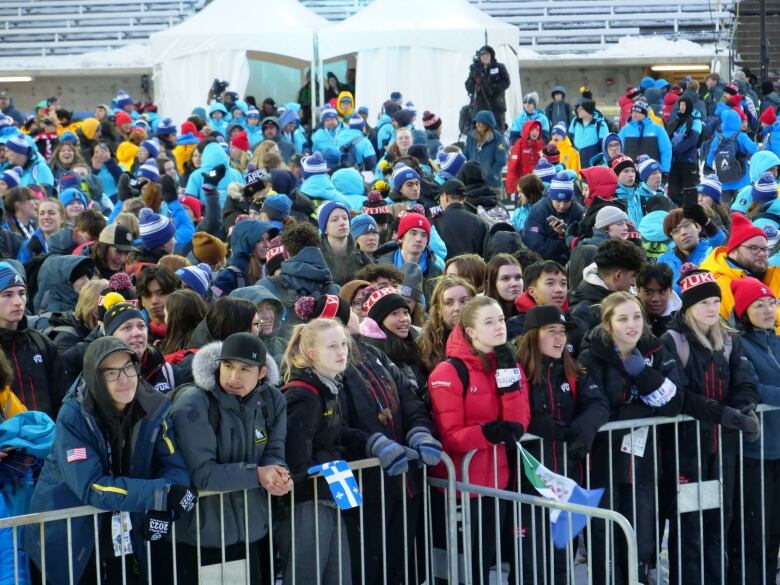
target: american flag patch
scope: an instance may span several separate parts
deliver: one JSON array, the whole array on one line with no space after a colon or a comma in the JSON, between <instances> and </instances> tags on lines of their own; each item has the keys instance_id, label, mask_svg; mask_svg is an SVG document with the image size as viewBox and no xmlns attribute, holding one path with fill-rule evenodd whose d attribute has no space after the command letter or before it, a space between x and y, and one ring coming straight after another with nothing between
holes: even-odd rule
<instances>
[{"instance_id":1,"label":"american flag patch","mask_svg":"<svg viewBox=\"0 0 780 585\"><path fill-rule=\"evenodd\" d=\"M86 447L77 447L79 448L70 449L66 451L66 457L68 464L76 461L86 460L87 458Z\"/></svg>"}]
</instances>

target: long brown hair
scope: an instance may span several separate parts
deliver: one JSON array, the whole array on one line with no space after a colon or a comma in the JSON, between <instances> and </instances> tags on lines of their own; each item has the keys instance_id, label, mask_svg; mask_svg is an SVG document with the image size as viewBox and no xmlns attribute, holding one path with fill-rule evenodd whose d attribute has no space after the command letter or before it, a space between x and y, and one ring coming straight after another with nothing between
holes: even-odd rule
<instances>
[{"instance_id":1,"label":"long brown hair","mask_svg":"<svg viewBox=\"0 0 780 585\"><path fill-rule=\"evenodd\" d=\"M503 300L498 293L496 284L498 279L500 268L507 265L517 266L522 271L520 263L511 255L504 253L499 253L492 257L488 263L486 268L485 285L484 295L492 298L500 305L506 317L513 313L513 304Z\"/></svg>"},{"instance_id":2,"label":"long brown hair","mask_svg":"<svg viewBox=\"0 0 780 585\"><path fill-rule=\"evenodd\" d=\"M446 360L445 331L445 324L441 313L442 299L445 292L453 287L463 286L472 299L476 296L476 291L471 284L459 276L446 275L439 278L432 294L428 319L423 326L421 333L417 341L422 361L427 370L431 371L442 361Z\"/></svg>"},{"instance_id":3,"label":"long brown hair","mask_svg":"<svg viewBox=\"0 0 780 585\"><path fill-rule=\"evenodd\" d=\"M165 355L187 348L193 332L206 315L206 306L202 297L191 290L181 289L173 292L168 296L165 303L167 329L166 336L159 350Z\"/></svg>"},{"instance_id":4,"label":"long brown hair","mask_svg":"<svg viewBox=\"0 0 780 585\"><path fill-rule=\"evenodd\" d=\"M542 382L543 378L542 363L543 355L539 347L540 333L540 328L534 328L520 335L515 342L518 355L518 361L521 365L528 379L532 383L537 383ZM567 349L563 349L562 360L566 377L581 378L585 372L584 368L573 358Z\"/></svg>"},{"instance_id":5,"label":"long brown hair","mask_svg":"<svg viewBox=\"0 0 780 585\"><path fill-rule=\"evenodd\" d=\"M469 345L473 353L479 357L485 371L489 371L491 367L486 354L480 351L474 347L473 342L465 331L467 328L475 326L477 313L482 309L491 305L497 305L500 309L500 304L494 299L488 296L476 296L465 303L461 311L460 318L460 325L464 331L464 338Z\"/></svg>"},{"instance_id":6,"label":"long brown hair","mask_svg":"<svg viewBox=\"0 0 780 585\"><path fill-rule=\"evenodd\" d=\"M458 276L470 282L477 292L480 293L484 291L486 267L486 262L477 254L471 253L469 254L463 254L453 257L446 261L445 266L445 274L450 265L454 265L458 272Z\"/></svg>"}]
</instances>

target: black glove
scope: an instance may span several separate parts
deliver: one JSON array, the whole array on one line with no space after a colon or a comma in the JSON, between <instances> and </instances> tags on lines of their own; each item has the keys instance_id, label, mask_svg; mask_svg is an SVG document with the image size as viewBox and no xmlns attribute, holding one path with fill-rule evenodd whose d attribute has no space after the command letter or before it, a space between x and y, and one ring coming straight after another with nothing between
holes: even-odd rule
<instances>
[{"instance_id":1,"label":"black glove","mask_svg":"<svg viewBox=\"0 0 780 585\"><path fill-rule=\"evenodd\" d=\"M565 441L569 426L564 422L559 420L552 416L541 416L539 417L532 417L529 427L528 432L546 439L556 441Z\"/></svg>"},{"instance_id":2,"label":"black glove","mask_svg":"<svg viewBox=\"0 0 780 585\"><path fill-rule=\"evenodd\" d=\"M696 223L703 228L708 223L709 219L701 205L697 204L683 205L683 216L688 219Z\"/></svg>"},{"instance_id":3,"label":"black glove","mask_svg":"<svg viewBox=\"0 0 780 585\"><path fill-rule=\"evenodd\" d=\"M514 445L523 435L525 430L522 424L511 421L497 420L482 424L482 430L483 434L488 441L494 444L503 443L507 445Z\"/></svg>"},{"instance_id":4,"label":"black glove","mask_svg":"<svg viewBox=\"0 0 780 585\"><path fill-rule=\"evenodd\" d=\"M669 177L669 173L667 172L662 172L661 184L665 186L666 185L668 184Z\"/></svg>"},{"instance_id":5,"label":"black glove","mask_svg":"<svg viewBox=\"0 0 780 585\"><path fill-rule=\"evenodd\" d=\"M579 462L584 460L588 453L589 449L585 440L578 435L571 434L567 439L567 455L572 459Z\"/></svg>"},{"instance_id":6,"label":"black glove","mask_svg":"<svg viewBox=\"0 0 780 585\"><path fill-rule=\"evenodd\" d=\"M745 441L752 443L758 440L760 436L760 427L757 415L755 414L753 406L746 406L741 411L731 407L725 407L721 417L721 424L724 428L742 431L745 435Z\"/></svg>"},{"instance_id":7,"label":"black glove","mask_svg":"<svg viewBox=\"0 0 780 585\"><path fill-rule=\"evenodd\" d=\"M122 174L117 183L117 197L118 201L122 202L126 200L140 196L140 192L137 188L137 183L129 174Z\"/></svg>"},{"instance_id":8,"label":"black glove","mask_svg":"<svg viewBox=\"0 0 780 585\"><path fill-rule=\"evenodd\" d=\"M226 168L224 164L221 164L214 167L214 168L204 175L204 189L215 188L224 177L226 173Z\"/></svg>"},{"instance_id":9,"label":"black glove","mask_svg":"<svg viewBox=\"0 0 780 585\"><path fill-rule=\"evenodd\" d=\"M194 509L197 499L197 494L190 487L173 484L169 487L167 501L167 511L172 514L174 520L178 519L182 514L189 512Z\"/></svg>"},{"instance_id":10,"label":"black glove","mask_svg":"<svg viewBox=\"0 0 780 585\"><path fill-rule=\"evenodd\" d=\"M505 344L494 348L494 352L496 356L497 366L496 380L499 393L504 394L504 393L516 391L520 389L520 373L514 356L508 345Z\"/></svg>"},{"instance_id":11,"label":"black glove","mask_svg":"<svg viewBox=\"0 0 780 585\"><path fill-rule=\"evenodd\" d=\"M171 203L178 200L178 193L176 184L173 178L167 175L163 175L160 181L162 196L163 200L167 203Z\"/></svg>"},{"instance_id":12,"label":"black glove","mask_svg":"<svg viewBox=\"0 0 780 585\"><path fill-rule=\"evenodd\" d=\"M144 516L142 528L142 536L144 540L151 541L156 541L160 540L169 533L173 519L171 512L150 511Z\"/></svg>"}]
</instances>

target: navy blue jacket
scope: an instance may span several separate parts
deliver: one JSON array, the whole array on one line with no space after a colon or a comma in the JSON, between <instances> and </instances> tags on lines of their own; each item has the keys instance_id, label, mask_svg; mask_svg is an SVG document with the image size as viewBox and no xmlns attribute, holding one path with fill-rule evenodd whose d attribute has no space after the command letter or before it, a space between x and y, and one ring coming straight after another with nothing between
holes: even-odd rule
<instances>
[{"instance_id":1,"label":"navy blue jacket","mask_svg":"<svg viewBox=\"0 0 780 585\"><path fill-rule=\"evenodd\" d=\"M502 188L502 171L507 161L507 146L503 136L496 126L495 117L491 111L481 110L474 117L474 123L481 122L489 126L493 133L493 139L479 146L472 132L467 139L464 154L468 160L479 162L481 168L484 181L494 188Z\"/></svg>"},{"instance_id":2,"label":"navy blue jacket","mask_svg":"<svg viewBox=\"0 0 780 585\"><path fill-rule=\"evenodd\" d=\"M575 201L564 214L557 213L553 207L551 201L548 197L544 197L533 205L528 215L522 234L523 241L527 247L541 255L544 259L557 261L563 265L567 263L570 252L565 240L565 236L558 235L550 226L546 219L551 215L562 219L569 225L580 220L583 214L583 208Z\"/></svg>"}]
</instances>

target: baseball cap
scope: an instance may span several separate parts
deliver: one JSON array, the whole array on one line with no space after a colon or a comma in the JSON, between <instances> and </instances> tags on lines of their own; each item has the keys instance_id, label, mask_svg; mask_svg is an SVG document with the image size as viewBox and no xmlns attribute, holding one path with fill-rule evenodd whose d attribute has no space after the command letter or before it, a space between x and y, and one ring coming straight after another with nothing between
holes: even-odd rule
<instances>
[{"instance_id":1,"label":"baseball cap","mask_svg":"<svg viewBox=\"0 0 780 585\"><path fill-rule=\"evenodd\" d=\"M224 340L218 361L233 360L240 361L249 365L257 366L261 368L265 366L266 362L267 350L264 344L258 336L245 332L232 334Z\"/></svg>"},{"instance_id":2,"label":"baseball cap","mask_svg":"<svg viewBox=\"0 0 780 585\"><path fill-rule=\"evenodd\" d=\"M99 242L113 246L118 250L124 252L128 252L134 250L132 233L124 226L116 224L111 224L104 228L100 233L98 240Z\"/></svg>"}]
</instances>

